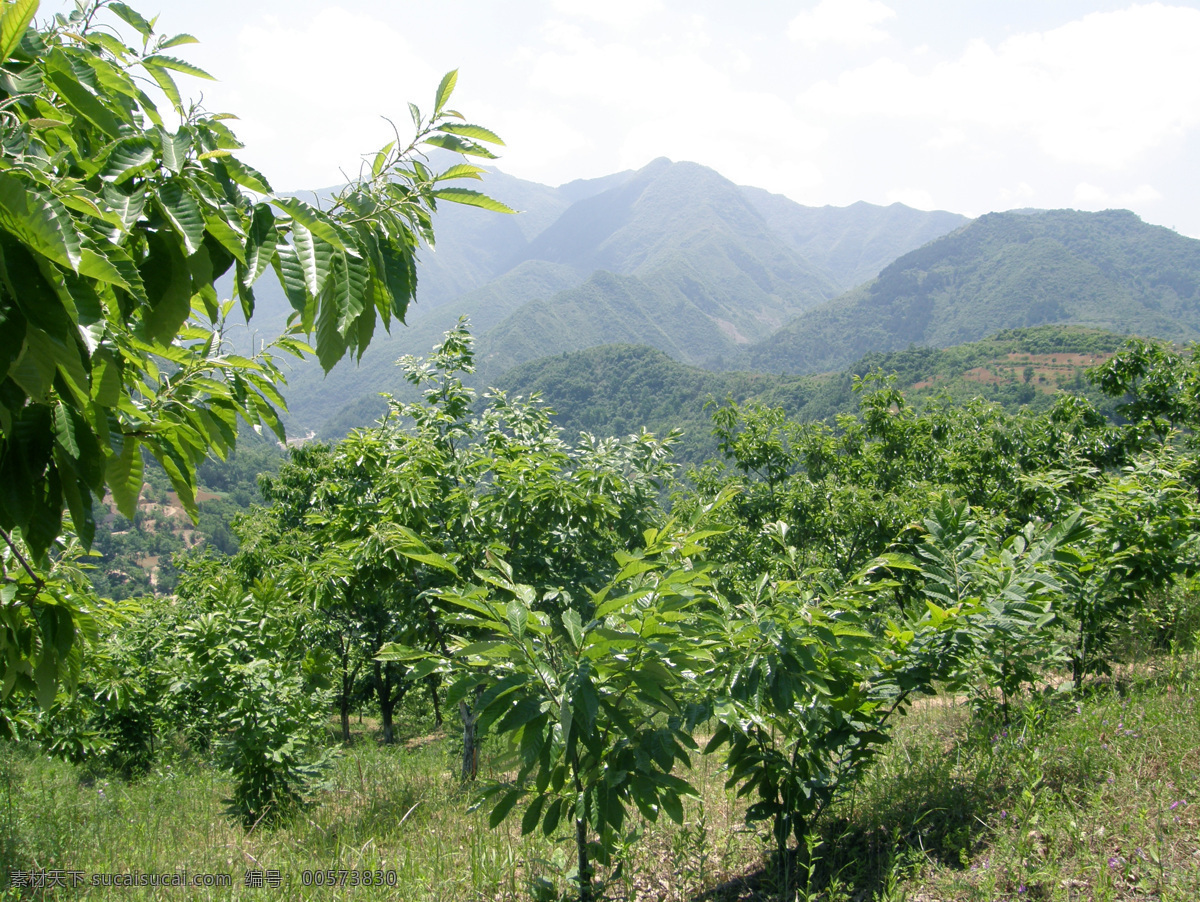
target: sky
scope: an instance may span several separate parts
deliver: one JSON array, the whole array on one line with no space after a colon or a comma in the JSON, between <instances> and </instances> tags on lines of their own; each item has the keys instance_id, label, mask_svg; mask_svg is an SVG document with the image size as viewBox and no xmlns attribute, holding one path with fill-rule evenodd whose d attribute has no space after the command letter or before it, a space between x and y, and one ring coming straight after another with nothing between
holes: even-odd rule
<instances>
[{"instance_id":1,"label":"sky","mask_svg":"<svg viewBox=\"0 0 1200 902\"><path fill-rule=\"evenodd\" d=\"M190 33L201 42L169 51L211 72L218 80L181 79L185 95L202 98L206 110L238 114L232 126L247 148L240 155L284 191L331 186L357 174L363 157L393 138L393 122L404 138L411 134L406 102L428 109L442 74L460 69L453 107L506 140L495 165L508 174L550 185L637 168L660 156L703 163L739 184L759 186L807 205L896 202L971 215L1016 208L1132 209L1146 221L1200 238L1200 0L1147 3L1064 0L807 0L800 2L704 0L424 0L126 0L165 34ZM42 17L68 7L43 0Z\"/></svg>"}]
</instances>

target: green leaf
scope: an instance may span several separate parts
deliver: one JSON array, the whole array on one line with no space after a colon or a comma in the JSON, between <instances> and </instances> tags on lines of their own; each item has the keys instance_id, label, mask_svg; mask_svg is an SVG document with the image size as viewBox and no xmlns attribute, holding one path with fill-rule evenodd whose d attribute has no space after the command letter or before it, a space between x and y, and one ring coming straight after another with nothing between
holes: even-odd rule
<instances>
[{"instance_id":1,"label":"green leaf","mask_svg":"<svg viewBox=\"0 0 1200 902\"><path fill-rule=\"evenodd\" d=\"M537 828L546 801L548 797L544 795L538 795L530 804L527 808L522 818L521 825L521 831L522 835L527 835L532 832Z\"/></svg>"},{"instance_id":2,"label":"green leaf","mask_svg":"<svg viewBox=\"0 0 1200 902\"><path fill-rule=\"evenodd\" d=\"M481 167L468 163L460 163L452 166L435 176L434 181L440 181L461 178L468 178L480 180L487 171Z\"/></svg>"},{"instance_id":3,"label":"green leaf","mask_svg":"<svg viewBox=\"0 0 1200 902\"><path fill-rule=\"evenodd\" d=\"M525 793L521 790L514 789L507 793L493 809L489 816L488 823L490 828L494 829L505 819L516 803Z\"/></svg>"},{"instance_id":4,"label":"green leaf","mask_svg":"<svg viewBox=\"0 0 1200 902\"><path fill-rule=\"evenodd\" d=\"M353 243L327 215L297 198L289 197L285 198L271 197L268 201L290 215L296 224L302 225L315 236L339 250L356 255L358 251L353 247Z\"/></svg>"},{"instance_id":5,"label":"green leaf","mask_svg":"<svg viewBox=\"0 0 1200 902\"><path fill-rule=\"evenodd\" d=\"M172 135L165 130L160 129L159 134L161 142L163 163L171 172L178 174L182 171L187 161L187 157L192 145L192 136L186 128L181 128L176 134Z\"/></svg>"},{"instance_id":6,"label":"green leaf","mask_svg":"<svg viewBox=\"0 0 1200 902\"><path fill-rule=\"evenodd\" d=\"M529 610L519 601L514 599L507 604L507 619L513 635L518 641L523 640L528 622L529 616Z\"/></svg>"},{"instance_id":7,"label":"green leaf","mask_svg":"<svg viewBox=\"0 0 1200 902\"><path fill-rule=\"evenodd\" d=\"M455 152L470 156L476 156L488 159L495 159L496 155L480 145L476 144L472 141L448 134L435 134L426 138L423 143L428 145L440 147Z\"/></svg>"},{"instance_id":8,"label":"green leaf","mask_svg":"<svg viewBox=\"0 0 1200 902\"><path fill-rule=\"evenodd\" d=\"M105 203L120 219L126 231L132 229L142 216L146 201L146 194L144 186L130 194L126 194L113 185L105 185L103 192L103 199Z\"/></svg>"},{"instance_id":9,"label":"green leaf","mask_svg":"<svg viewBox=\"0 0 1200 902\"><path fill-rule=\"evenodd\" d=\"M52 386L63 349L62 343L53 341L44 331L27 325L23 351L15 363L10 366L8 376L22 388L31 400L38 401L46 399Z\"/></svg>"},{"instance_id":10,"label":"green leaf","mask_svg":"<svg viewBox=\"0 0 1200 902\"><path fill-rule=\"evenodd\" d=\"M35 251L55 262L72 270L77 270L81 256L81 245L70 215L56 198L26 184L12 172L0 171L0 226Z\"/></svg>"},{"instance_id":11,"label":"green leaf","mask_svg":"<svg viewBox=\"0 0 1200 902\"><path fill-rule=\"evenodd\" d=\"M268 204L262 203L255 205L250 227L246 236L245 262L248 272L246 284L251 285L256 282L271 264L278 239L278 232L275 227L274 214Z\"/></svg>"},{"instance_id":12,"label":"green leaf","mask_svg":"<svg viewBox=\"0 0 1200 902\"><path fill-rule=\"evenodd\" d=\"M120 401L123 386L120 371L111 350L106 347L99 347L92 355L92 379L91 383L93 399L101 406L113 408L117 407Z\"/></svg>"},{"instance_id":13,"label":"green leaf","mask_svg":"<svg viewBox=\"0 0 1200 902\"><path fill-rule=\"evenodd\" d=\"M446 104L449 100L455 88L457 82L458 70L456 69L448 72L443 76L436 92L433 116L435 119L440 116Z\"/></svg>"},{"instance_id":14,"label":"green leaf","mask_svg":"<svg viewBox=\"0 0 1200 902\"><path fill-rule=\"evenodd\" d=\"M385 242L380 245L380 259L384 269L383 280L392 298L392 311L402 323L410 301L415 297L417 281L415 258L411 248L406 245L399 246L391 242Z\"/></svg>"},{"instance_id":15,"label":"green leaf","mask_svg":"<svg viewBox=\"0 0 1200 902\"><path fill-rule=\"evenodd\" d=\"M547 810L542 825L543 834L549 838L557 829L561 821L565 804L565 800L560 797L554 799Z\"/></svg>"},{"instance_id":16,"label":"green leaf","mask_svg":"<svg viewBox=\"0 0 1200 902\"><path fill-rule=\"evenodd\" d=\"M93 248L85 246L82 250L80 263L78 270L80 275L105 283L118 286L132 292L134 288L127 280L124 275L108 257Z\"/></svg>"},{"instance_id":17,"label":"green leaf","mask_svg":"<svg viewBox=\"0 0 1200 902\"><path fill-rule=\"evenodd\" d=\"M177 111L183 112L182 99L178 88L170 74L163 67L143 61L143 67ZM161 121L157 124L161 125Z\"/></svg>"},{"instance_id":18,"label":"green leaf","mask_svg":"<svg viewBox=\"0 0 1200 902\"><path fill-rule=\"evenodd\" d=\"M438 130L444 133L457 135L485 141L503 146L504 142L493 132L481 126L463 123L447 123L440 126Z\"/></svg>"},{"instance_id":19,"label":"green leaf","mask_svg":"<svg viewBox=\"0 0 1200 902\"><path fill-rule=\"evenodd\" d=\"M187 259L173 233L151 232L146 236L150 253L142 265L141 273L152 308L143 315L142 326L145 335L167 345L186 320L191 310L191 274Z\"/></svg>"},{"instance_id":20,"label":"green leaf","mask_svg":"<svg viewBox=\"0 0 1200 902\"><path fill-rule=\"evenodd\" d=\"M305 288L309 295L316 297L320 295L331 272L334 249L326 242L315 239L313 233L301 223L295 222L292 228L293 245L304 279ZM339 334L344 335L341 329L341 310L334 304L322 305L334 308Z\"/></svg>"},{"instance_id":21,"label":"green leaf","mask_svg":"<svg viewBox=\"0 0 1200 902\"><path fill-rule=\"evenodd\" d=\"M373 323L374 309L367 296L367 290L370 272L366 261L337 252L333 258L331 289L326 302L331 300L337 304L339 320L338 329L349 340L360 316L367 310Z\"/></svg>"},{"instance_id":22,"label":"green leaf","mask_svg":"<svg viewBox=\"0 0 1200 902\"><path fill-rule=\"evenodd\" d=\"M209 209L204 209L204 220L206 232L210 235L241 264L245 265L245 237L238 231L234 229L222 215Z\"/></svg>"},{"instance_id":23,"label":"green leaf","mask_svg":"<svg viewBox=\"0 0 1200 902\"><path fill-rule=\"evenodd\" d=\"M203 215L197 202L178 180L172 179L162 185L157 196L160 205L166 217L183 238L188 255L196 253L202 244L205 227Z\"/></svg>"},{"instance_id":24,"label":"green leaf","mask_svg":"<svg viewBox=\"0 0 1200 902\"><path fill-rule=\"evenodd\" d=\"M319 307L316 320L316 346L317 356L324 372L328 373L345 354L347 348L345 339L338 328L337 311L336 305L331 303L322 303ZM284 258L282 245L279 249L279 258L282 262Z\"/></svg>"},{"instance_id":25,"label":"green leaf","mask_svg":"<svg viewBox=\"0 0 1200 902\"><path fill-rule=\"evenodd\" d=\"M85 118L111 139L116 140L122 137L121 130L121 123L111 111L79 81L62 51L56 50L51 53L45 70L46 78L68 108L73 112Z\"/></svg>"},{"instance_id":26,"label":"green leaf","mask_svg":"<svg viewBox=\"0 0 1200 902\"><path fill-rule=\"evenodd\" d=\"M578 612L572 608L563 613L562 620L568 636L574 648L579 649L582 643L583 635L583 630L580 616Z\"/></svg>"},{"instance_id":27,"label":"green leaf","mask_svg":"<svg viewBox=\"0 0 1200 902\"><path fill-rule=\"evenodd\" d=\"M208 80L215 80L208 72L185 61L166 55L156 54L147 57L142 60L143 65L159 67L190 75Z\"/></svg>"},{"instance_id":28,"label":"green leaf","mask_svg":"<svg viewBox=\"0 0 1200 902\"><path fill-rule=\"evenodd\" d=\"M58 443L74 461L80 458L80 448L76 436L76 423L70 415L66 406L60 401L54 405L53 421L55 436Z\"/></svg>"},{"instance_id":29,"label":"green leaf","mask_svg":"<svg viewBox=\"0 0 1200 902\"><path fill-rule=\"evenodd\" d=\"M133 177L153 168L155 164L155 149L153 143L143 136L124 138L115 144L110 151L100 175L102 180L118 185Z\"/></svg>"},{"instance_id":30,"label":"green leaf","mask_svg":"<svg viewBox=\"0 0 1200 902\"><path fill-rule=\"evenodd\" d=\"M141 14L124 3L118 2L108 3L108 8L115 13L123 20L138 31L144 38L152 35L152 25Z\"/></svg>"},{"instance_id":31,"label":"green leaf","mask_svg":"<svg viewBox=\"0 0 1200 902\"><path fill-rule=\"evenodd\" d=\"M5 2L0 20L0 62L7 61L20 43L39 6L38 0L13 0L13 2Z\"/></svg>"},{"instance_id":32,"label":"green leaf","mask_svg":"<svg viewBox=\"0 0 1200 902\"><path fill-rule=\"evenodd\" d=\"M231 156L222 158L222 162L233 181L243 187L263 195L274 193L265 177L255 169Z\"/></svg>"},{"instance_id":33,"label":"green leaf","mask_svg":"<svg viewBox=\"0 0 1200 902\"><path fill-rule=\"evenodd\" d=\"M181 33L163 41L158 45L160 49L164 49L187 44L198 43L198 39L191 35L186 33Z\"/></svg>"},{"instance_id":34,"label":"green leaf","mask_svg":"<svg viewBox=\"0 0 1200 902\"><path fill-rule=\"evenodd\" d=\"M137 503L143 484L143 462L139 440L134 436L125 434L120 452L110 457L108 462L107 475L108 482L119 511L127 518L131 520L135 517Z\"/></svg>"},{"instance_id":35,"label":"green leaf","mask_svg":"<svg viewBox=\"0 0 1200 902\"><path fill-rule=\"evenodd\" d=\"M499 213L513 214L517 212L505 204L477 191L459 187L438 188L433 193L438 199L445 200L460 204L473 206Z\"/></svg>"},{"instance_id":36,"label":"green leaf","mask_svg":"<svg viewBox=\"0 0 1200 902\"><path fill-rule=\"evenodd\" d=\"M423 551L405 548L401 548L400 553L407 558L450 573L457 576L457 569L441 555L427 549Z\"/></svg>"}]
</instances>

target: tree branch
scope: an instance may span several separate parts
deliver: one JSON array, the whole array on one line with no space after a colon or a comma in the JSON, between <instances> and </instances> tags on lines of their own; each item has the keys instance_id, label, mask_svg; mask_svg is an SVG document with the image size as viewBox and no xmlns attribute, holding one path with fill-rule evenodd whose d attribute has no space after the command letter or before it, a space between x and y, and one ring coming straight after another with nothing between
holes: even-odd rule
<instances>
[{"instance_id":1,"label":"tree branch","mask_svg":"<svg viewBox=\"0 0 1200 902\"><path fill-rule=\"evenodd\" d=\"M45 587L45 581L40 577L36 573L7 532L0 528L0 535L4 540L36 586L39 591Z\"/></svg>"}]
</instances>

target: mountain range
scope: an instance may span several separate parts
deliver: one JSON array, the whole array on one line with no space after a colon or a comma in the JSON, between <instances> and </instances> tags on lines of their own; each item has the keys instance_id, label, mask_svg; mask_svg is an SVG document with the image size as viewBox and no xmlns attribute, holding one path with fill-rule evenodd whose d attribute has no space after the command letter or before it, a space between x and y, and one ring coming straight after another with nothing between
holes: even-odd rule
<instances>
[{"instance_id":1,"label":"mountain range","mask_svg":"<svg viewBox=\"0 0 1200 902\"><path fill-rule=\"evenodd\" d=\"M989 214L974 220L952 213L858 203L845 207L807 207L761 189L737 186L706 166L659 159L642 168L552 188L490 171L484 190L523 212L512 217L444 204L435 221L438 246L422 255L417 303L410 309L406 324L376 338L358 366L345 360L326 376L313 361L295 367L289 378L290 431L335 434L371 421L383 407L377 392L406 390L393 361L405 354L425 354L461 316L469 317L477 342L478 384L496 384L513 368L543 358L614 344L652 347L678 363L717 372L818 373L844 369L867 353L900 350L912 345L947 347L1009 329L1052 323L1070 323L1185 340L1200 337L1200 242L1148 224L1129 212L1026 211ZM260 319L283 321L287 304L266 286L259 293ZM613 352L611 366L629 365L632 358Z\"/></svg>"},{"instance_id":2,"label":"mountain range","mask_svg":"<svg viewBox=\"0 0 1200 902\"><path fill-rule=\"evenodd\" d=\"M1183 341L1200 339L1200 243L1165 228L1144 224L1135 214L1117 209L1094 213L1061 210L994 213L986 215L890 263L875 278L827 304L803 314L748 351L751 368L801 373L841 368L869 352L901 349L911 344L945 347L977 340L1000 330L1052 323L1069 323Z\"/></svg>"}]
</instances>

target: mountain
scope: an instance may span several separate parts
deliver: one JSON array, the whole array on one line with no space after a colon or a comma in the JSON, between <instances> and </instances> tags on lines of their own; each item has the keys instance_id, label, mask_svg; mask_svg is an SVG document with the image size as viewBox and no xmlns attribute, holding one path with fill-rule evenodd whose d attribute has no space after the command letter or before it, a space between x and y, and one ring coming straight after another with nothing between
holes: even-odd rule
<instances>
[{"instance_id":1,"label":"mountain","mask_svg":"<svg viewBox=\"0 0 1200 902\"><path fill-rule=\"evenodd\" d=\"M744 187L740 190L772 229L807 260L820 268L834 280L843 292L874 278L887 265L902 255L948 233L970 221L968 217L943 211L919 211L899 203L884 207L858 202L846 207L806 207L786 197L753 187Z\"/></svg>"},{"instance_id":2,"label":"mountain","mask_svg":"<svg viewBox=\"0 0 1200 902\"><path fill-rule=\"evenodd\" d=\"M979 339L996 331L1048 323L1072 323L1120 332L1182 340L1200 339L1200 242L1143 222L1129 211L1084 212L1062 210L988 214L894 261L881 271L878 278L794 319L776 333L746 350L751 369L799 373L839 369L871 351L897 350L912 344L945 347Z\"/></svg>"},{"instance_id":3,"label":"mountain","mask_svg":"<svg viewBox=\"0 0 1200 902\"><path fill-rule=\"evenodd\" d=\"M344 360L326 377L313 361L295 366L290 375L288 428L294 432L323 431L323 423L340 431L378 406L377 392L406 390L392 362L406 354L424 355L462 314L470 317L478 343L479 382L493 381L511 367L539 357L615 342L653 345L683 362L721 370L747 367L747 350L796 316L840 294L848 277L894 250L903 251L958 225L960 217L893 207L807 208L778 196L740 187L700 164L658 159L640 169L551 188L490 171L481 188L524 213L510 217L444 203L435 216L436 249L420 253L418 302L410 308L406 324L377 336L359 364ZM278 324L263 314L273 306L265 285L254 324L264 331ZM287 314L282 296L273 303L279 324Z\"/></svg>"},{"instance_id":4,"label":"mountain","mask_svg":"<svg viewBox=\"0 0 1200 902\"><path fill-rule=\"evenodd\" d=\"M682 361L726 368L741 363L740 347L769 334L794 315L835 295L838 286L777 236L736 185L704 166L658 159L613 188L575 203L549 228L531 242L516 262L543 261L570 267L585 280L581 285L522 307L481 341L480 363L493 373L537 357L611 342L635 342L656 346Z\"/></svg>"}]
</instances>

